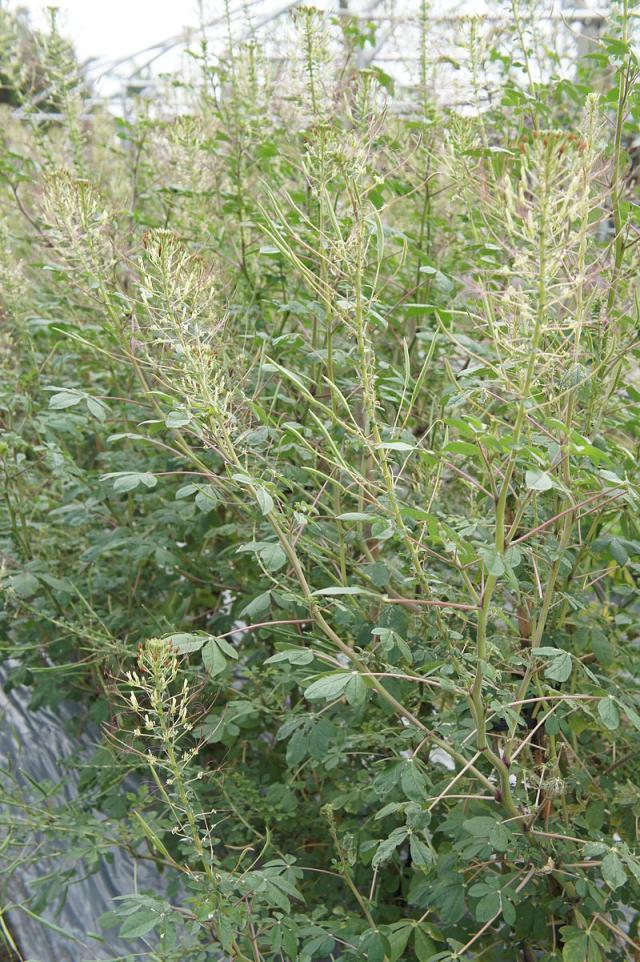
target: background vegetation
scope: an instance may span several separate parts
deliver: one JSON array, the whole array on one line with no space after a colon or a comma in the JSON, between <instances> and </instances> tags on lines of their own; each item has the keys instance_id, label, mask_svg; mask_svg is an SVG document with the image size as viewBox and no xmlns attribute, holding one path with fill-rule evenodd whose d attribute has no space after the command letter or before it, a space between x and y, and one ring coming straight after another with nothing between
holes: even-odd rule
<instances>
[{"instance_id":1,"label":"background vegetation","mask_svg":"<svg viewBox=\"0 0 640 962\"><path fill-rule=\"evenodd\" d=\"M37 41L37 71L27 76L20 47L7 41L3 75L21 116L3 107L1 171L3 578L2 646L9 687L28 685L33 709L72 698L103 733L71 803L47 786L33 799L16 772L3 773L4 877L31 856L38 831L55 840L61 871L41 884L28 911L58 904L77 875L97 869L115 846L155 862L168 882L167 894L139 891L118 902L103 923L133 941L131 957L160 960L504 960L586 962L639 958L638 618L639 532L638 233L634 152L640 123L633 8L624 0L573 80L535 28L534 9L514 3L509 28L496 46L478 20L465 25L472 108L465 113L436 106L426 63L410 109L398 110L391 79L379 67L357 70L355 52L374 36L375 25L325 21L310 8L295 12L299 56L275 70L254 40L215 59L204 40L193 48L194 74L167 83L168 111L142 99L127 120L88 105L81 76L55 25ZM43 121L31 76L45 77L49 118Z\"/></svg>"}]
</instances>

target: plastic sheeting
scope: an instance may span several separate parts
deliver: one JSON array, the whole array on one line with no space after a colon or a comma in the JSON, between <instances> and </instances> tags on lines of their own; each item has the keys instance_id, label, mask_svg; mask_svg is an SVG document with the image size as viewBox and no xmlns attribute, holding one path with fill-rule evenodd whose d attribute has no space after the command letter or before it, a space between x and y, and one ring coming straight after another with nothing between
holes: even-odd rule
<instances>
[{"instance_id":1,"label":"plastic sheeting","mask_svg":"<svg viewBox=\"0 0 640 962\"><path fill-rule=\"evenodd\" d=\"M28 908L38 890L37 881L61 869L60 846L45 838L35 836L38 854L37 859L28 858L14 870L8 863L12 857L0 851L0 890L9 909L5 917L26 962L95 962L99 960L127 959L146 957L145 945L141 940L121 942L111 929L102 931L98 920L102 914L114 908L113 897L139 892L161 894L165 887L165 881L148 862L135 864L128 855L115 850L110 864L103 860L99 871L86 877L82 864L77 864L77 881L70 885L65 899L60 904L42 911L42 918L69 935L65 935L15 906L24 903ZM54 711L45 707L34 711L29 708L30 692L24 688L17 688L8 693L0 688L0 767L11 772L23 788L26 799L38 799L29 783L29 777L37 782L65 780L61 792L68 802L77 791L78 778L65 767L65 760L82 755L87 758L96 747L99 735L96 728L86 730L80 738L67 732L68 724L78 717L78 707L64 702ZM0 686L6 679L6 666L0 666ZM62 859L65 868L69 867L68 856Z\"/></svg>"}]
</instances>

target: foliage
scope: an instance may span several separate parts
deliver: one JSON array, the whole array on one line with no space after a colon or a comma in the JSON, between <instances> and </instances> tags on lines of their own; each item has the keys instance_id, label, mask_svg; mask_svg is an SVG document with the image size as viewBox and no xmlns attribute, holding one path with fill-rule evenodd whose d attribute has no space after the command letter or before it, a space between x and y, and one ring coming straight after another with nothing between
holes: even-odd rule
<instances>
[{"instance_id":1,"label":"foliage","mask_svg":"<svg viewBox=\"0 0 640 962\"><path fill-rule=\"evenodd\" d=\"M49 790L35 808L18 781L2 787L11 865L25 859L38 829L61 841L61 875L31 910L63 896L81 856L93 871L115 846L154 860L169 881L168 893L130 893L104 919L148 959L309 960L624 960L638 950L640 792L633 773L639 747L637 582L640 574L637 233L632 143L640 132L631 15L625 2L572 82L548 47L539 64L527 12L516 4L504 35L473 21L466 25L474 109L466 115L435 105L426 71L409 113L394 109L391 80L379 69L358 69L356 52L372 38L298 10L299 54L278 76L255 42L233 49L223 64L203 44L192 52L197 79L175 78L176 112L140 100L132 117L82 113L81 81L54 64L49 89L63 119L43 126L34 107L4 117L2 168L3 653L10 658L8 686L29 685L33 709L72 697L103 730L103 742L81 769L81 797L71 804Z\"/></svg>"}]
</instances>

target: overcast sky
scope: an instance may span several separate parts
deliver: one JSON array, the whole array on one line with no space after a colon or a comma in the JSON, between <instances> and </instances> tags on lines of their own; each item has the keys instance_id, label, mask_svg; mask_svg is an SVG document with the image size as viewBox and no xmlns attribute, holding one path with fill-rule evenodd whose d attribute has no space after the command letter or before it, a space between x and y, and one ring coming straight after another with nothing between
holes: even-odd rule
<instances>
[{"instance_id":1,"label":"overcast sky","mask_svg":"<svg viewBox=\"0 0 640 962\"><path fill-rule=\"evenodd\" d=\"M94 56L103 59L113 59L126 56L178 33L185 24L198 23L197 5L196 0L57 0L56 4L60 9L62 31L73 40L81 60ZM31 11L35 26L42 22L46 8L52 4L52 0L10 0L9 6L13 8L21 6ZM222 10L222 0L208 0L204 5L207 12Z\"/></svg>"}]
</instances>

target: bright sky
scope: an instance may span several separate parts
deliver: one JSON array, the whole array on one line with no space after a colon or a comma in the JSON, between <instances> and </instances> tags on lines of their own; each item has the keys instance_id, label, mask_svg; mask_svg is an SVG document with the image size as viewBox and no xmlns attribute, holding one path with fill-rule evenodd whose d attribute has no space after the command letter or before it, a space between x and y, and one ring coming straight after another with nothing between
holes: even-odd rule
<instances>
[{"instance_id":1,"label":"bright sky","mask_svg":"<svg viewBox=\"0 0 640 962\"><path fill-rule=\"evenodd\" d=\"M72 39L81 60L93 57L110 60L125 56L179 33L184 25L198 23L197 0L56 0L55 5L60 7L61 31ZM52 0L11 0L11 7L26 7L32 14L34 25L42 23L47 7L53 4ZM208 0L204 5L206 14L214 16L218 9L222 12L222 0Z\"/></svg>"}]
</instances>

